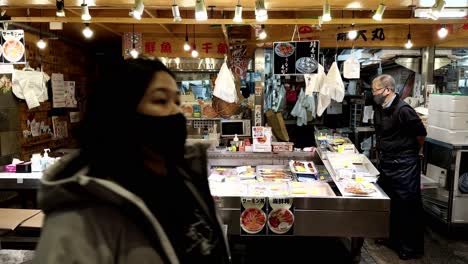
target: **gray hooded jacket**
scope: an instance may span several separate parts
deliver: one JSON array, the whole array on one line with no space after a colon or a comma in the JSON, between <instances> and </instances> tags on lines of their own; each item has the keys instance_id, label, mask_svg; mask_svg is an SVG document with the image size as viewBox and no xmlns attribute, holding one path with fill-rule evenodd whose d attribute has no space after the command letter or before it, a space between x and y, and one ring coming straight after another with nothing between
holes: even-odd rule
<instances>
[{"instance_id":1,"label":"gray hooded jacket","mask_svg":"<svg viewBox=\"0 0 468 264\"><path fill-rule=\"evenodd\" d=\"M140 198L116 183L108 180L90 177L86 175L88 168L84 166L71 175L66 175L67 168L73 160L79 158L79 152L63 158L50 169L45 172L41 182L42 183L38 198L41 209L45 212L46 216L39 243L37 247L34 263L39 264L64 264L68 263L101 264L133 263L137 264L152 263L181 263L165 231L159 222ZM192 169L190 175L192 183L186 182L187 186L208 216L212 217L216 223L220 223L208 188L206 172L206 149L201 146L193 146L186 149L186 159ZM230 262L229 250L226 239L224 237L222 248L226 251L224 264ZM121 212L131 210L138 218L138 222L133 221ZM215 228L223 238L220 224Z\"/></svg>"}]
</instances>

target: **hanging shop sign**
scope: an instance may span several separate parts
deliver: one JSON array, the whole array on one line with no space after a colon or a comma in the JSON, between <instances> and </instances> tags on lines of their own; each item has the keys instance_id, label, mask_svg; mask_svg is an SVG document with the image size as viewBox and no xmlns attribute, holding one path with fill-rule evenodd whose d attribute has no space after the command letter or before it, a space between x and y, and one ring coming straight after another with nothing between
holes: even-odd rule
<instances>
[{"instance_id":1,"label":"hanging shop sign","mask_svg":"<svg viewBox=\"0 0 468 264\"><path fill-rule=\"evenodd\" d=\"M25 48L24 31L22 30L6 30L0 31L1 35L0 44L1 44L0 51L0 64L25 64L26 62Z\"/></svg>"},{"instance_id":2,"label":"hanging shop sign","mask_svg":"<svg viewBox=\"0 0 468 264\"><path fill-rule=\"evenodd\" d=\"M183 48L185 43L185 39L173 38L157 38L153 35L144 34L136 32L134 34L131 32L126 32L123 37L123 54L126 58L130 56L129 52L133 47L132 40L135 44L135 49L144 56L149 57L168 57L172 58L181 57L191 57L190 51L185 51ZM224 55L228 53L228 46L222 38L197 38L195 43L191 42L190 44L191 48L195 48L199 53L199 57L204 58L224 58Z\"/></svg>"},{"instance_id":3,"label":"hanging shop sign","mask_svg":"<svg viewBox=\"0 0 468 264\"><path fill-rule=\"evenodd\" d=\"M277 75L292 75L315 74L318 70L318 62L320 43L319 41L293 41L289 42L275 42L273 45L274 55L273 64L274 66L273 73Z\"/></svg>"},{"instance_id":4,"label":"hanging shop sign","mask_svg":"<svg viewBox=\"0 0 468 264\"><path fill-rule=\"evenodd\" d=\"M385 33L383 28L376 28L369 33L368 30L361 30L357 31L357 37L354 39L349 39L348 34L347 32L338 33L337 36L337 41L347 41L351 40L355 41L360 40L367 42L370 38L371 41L384 41L385 39Z\"/></svg>"}]
</instances>

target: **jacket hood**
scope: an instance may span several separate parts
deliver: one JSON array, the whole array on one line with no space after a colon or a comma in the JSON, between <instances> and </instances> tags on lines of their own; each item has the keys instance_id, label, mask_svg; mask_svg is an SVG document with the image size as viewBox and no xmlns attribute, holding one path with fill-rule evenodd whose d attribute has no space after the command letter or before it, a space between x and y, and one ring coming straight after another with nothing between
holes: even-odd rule
<instances>
[{"instance_id":1,"label":"jacket hood","mask_svg":"<svg viewBox=\"0 0 468 264\"><path fill-rule=\"evenodd\" d=\"M38 205L46 214L56 211L84 207L99 204L108 204L122 208L134 207L138 211L142 219L150 225L159 239L161 247L170 263L179 263L174 249L161 225L145 204L143 200L116 183L108 180L87 176L88 168L78 152L65 156L44 172L41 181L41 187L38 193Z\"/></svg>"}]
</instances>

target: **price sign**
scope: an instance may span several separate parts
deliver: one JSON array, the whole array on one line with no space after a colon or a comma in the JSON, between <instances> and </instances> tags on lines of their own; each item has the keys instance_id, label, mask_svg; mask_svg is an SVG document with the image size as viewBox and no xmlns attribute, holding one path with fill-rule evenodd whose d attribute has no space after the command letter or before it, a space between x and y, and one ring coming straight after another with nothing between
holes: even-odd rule
<instances>
[{"instance_id":1,"label":"price sign","mask_svg":"<svg viewBox=\"0 0 468 264\"><path fill-rule=\"evenodd\" d=\"M290 42L275 42L273 45L274 56L273 61L274 68L273 73L277 75L293 75L314 74L318 72L319 45L319 41L292 41Z\"/></svg>"}]
</instances>

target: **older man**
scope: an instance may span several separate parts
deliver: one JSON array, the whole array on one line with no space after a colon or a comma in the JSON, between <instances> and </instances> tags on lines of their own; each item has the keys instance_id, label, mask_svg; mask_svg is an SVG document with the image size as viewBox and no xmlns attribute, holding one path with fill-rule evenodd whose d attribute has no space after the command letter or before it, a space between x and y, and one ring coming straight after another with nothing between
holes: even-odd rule
<instances>
[{"instance_id":1,"label":"older man","mask_svg":"<svg viewBox=\"0 0 468 264\"><path fill-rule=\"evenodd\" d=\"M422 217L422 207L420 187L420 177L421 171L420 158L426 134L426 130L419 117L411 106L402 101L395 91L395 81L392 76L383 74L373 79L373 95L376 105L374 109L374 119L377 137L377 146L379 153L379 169L381 174L379 178L378 183L391 199L390 226L390 245L398 252L400 259L407 259L416 258L422 255L424 251L424 231Z\"/></svg>"}]
</instances>

